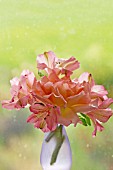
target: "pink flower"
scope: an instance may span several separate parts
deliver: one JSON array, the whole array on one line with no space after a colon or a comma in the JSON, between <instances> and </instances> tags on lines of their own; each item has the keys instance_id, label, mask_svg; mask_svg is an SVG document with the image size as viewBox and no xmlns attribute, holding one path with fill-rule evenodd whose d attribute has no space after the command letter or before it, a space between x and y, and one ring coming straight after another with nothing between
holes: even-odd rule
<instances>
[{"instance_id":1,"label":"pink flower","mask_svg":"<svg viewBox=\"0 0 113 170\"><path fill-rule=\"evenodd\" d=\"M2 107L6 108L7 109L14 109L14 108L18 109L23 108L28 104L29 104L32 97L30 93L31 90L34 82L35 81L35 77L33 73L28 70L24 70L21 75L19 80L17 77L14 78L10 81L11 85L11 96L12 96L11 100L6 100L2 101Z\"/></svg>"},{"instance_id":2,"label":"pink flower","mask_svg":"<svg viewBox=\"0 0 113 170\"><path fill-rule=\"evenodd\" d=\"M98 104L97 102L98 107L95 109L87 113L86 113L90 118L92 121L95 128L95 129L92 135L95 136L96 136L97 129L99 131L102 131L104 129L102 125L100 124L103 123L107 122L110 117L112 116L112 112L111 108L108 108L110 104L111 105L113 103L113 99L109 98L109 99L102 101L97 100Z\"/></svg>"},{"instance_id":3,"label":"pink flower","mask_svg":"<svg viewBox=\"0 0 113 170\"><path fill-rule=\"evenodd\" d=\"M59 75L60 74L64 74L66 76L70 76L73 72L75 70L79 68L79 62L73 57L72 57L69 59L58 59L56 55L51 51L47 52L46 52L43 54L38 55L37 60L37 67L39 70L43 70L45 69L48 74L51 73L51 70L54 70L55 73Z\"/></svg>"},{"instance_id":4,"label":"pink flower","mask_svg":"<svg viewBox=\"0 0 113 170\"><path fill-rule=\"evenodd\" d=\"M105 86L99 85L95 85L95 83L93 79L92 78L91 74L90 74L86 72L87 73L83 73L79 78L78 81L82 83L87 82L89 82L89 86L88 88L90 92L90 97L92 102L94 103L95 109L91 110L87 112L84 113L88 116L89 116L89 117L92 121L95 128L95 129L92 135L95 136L96 136L97 129L98 131L102 131L104 129L102 125L100 124L103 123L107 122L110 117L112 116L112 112L111 108L108 107L113 103L113 99L112 98L108 98L107 96L108 92L107 91L104 87Z\"/></svg>"},{"instance_id":5,"label":"pink flower","mask_svg":"<svg viewBox=\"0 0 113 170\"><path fill-rule=\"evenodd\" d=\"M73 56L69 59L58 59L53 52L49 51L39 55L37 58L37 68L40 70L45 70L47 75L42 77L40 80L36 80L35 75L27 70L23 71L19 79L15 78L11 80L11 95L12 97L10 101L3 101L2 104L3 107L9 109L14 109L14 108L18 109L23 108L29 103L29 108L32 113L28 118L27 122L33 123L35 128L40 128L44 132L52 131L55 130L58 124L68 126L73 123L75 127L79 123L84 124L85 119L91 120L94 126L94 130L92 134L94 136L96 136L96 132L104 129L101 124L107 122L112 115L112 110L108 107L113 103L113 99L107 97L108 91L101 85L96 85L92 75L87 72L81 74L79 78L72 80L70 76L75 69L79 68L79 63ZM81 115L85 117L81 119Z\"/></svg>"},{"instance_id":6,"label":"pink flower","mask_svg":"<svg viewBox=\"0 0 113 170\"><path fill-rule=\"evenodd\" d=\"M33 103L30 107L30 111L34 113L28 117L27 122L34 123L34 127L42 129L43 132L46 132L55 130L57 126L58 122L58 116L60 113L59 107L54 107L56 106L48 104L44 105L43 103Z\"/></svg>"},{"instance_id":7,"label":"pink flower","mask_svg":"<svg viewBox=\"0 0 113 170\"><path fill-rule=\"evenodd\" d=\"M59 111L57 115L57 124L61 124L67 126L71 124L72 123L73 123L75 127L77 123L82 123L77 114L77 113L82 112L88 112L95 109L94 103L92 102L89 94L89 91L87 91L86 86L90 85L89 84L89 82L83 83L76 82L76 83L67 78L68 79L60 79L55 75L56 79L52 74L54 73L51 73L49 77L46 76L42 77L41 82L37 81L37 85L36 83L35 86L32 92L33 97L34 95L35 103L39 102L41 105L45 105L42 107L49 105L47 104L52 105L53 108L59 108ZM39 104L37 108L36 106L34 111L32 108L32 112L34 112L36 117L36 114L40 111L37 109L41 108L39 106ZM46 124L47 123L44 124L43 122L43 129L41 126L41 128L44 132L46 125L46 132L47 131L52 130L47 127ZM43 116L45 115L42 120L45 122L47 121L44 120L48 114L44 114ZM28 119L28 123L29 122L36 123L31 120L32 118L31 116L30 122ZM37 121L39 120L38 118Z\"/></svg>"}]
</instances>

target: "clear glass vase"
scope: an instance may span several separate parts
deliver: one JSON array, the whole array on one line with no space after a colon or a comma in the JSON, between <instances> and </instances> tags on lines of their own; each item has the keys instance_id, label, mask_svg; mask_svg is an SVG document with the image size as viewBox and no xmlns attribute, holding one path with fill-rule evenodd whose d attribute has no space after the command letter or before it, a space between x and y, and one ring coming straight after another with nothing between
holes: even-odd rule
<instances>
[{"instance_id":1,"label":"clear glass vase","mask_svg":"<svg viewBox=\"0 0 113 170\"><path fill-rule=\"evenodd\" d=\"M72 155L70 145L65 128L63 128L65 127L60 125L57 129L60 127L60 132L58 131L54 133L55 132L48 132L50 133L45 133L44 140L42 146L41 154L40 156L40 160L43 170L71 170L72 160ZM55 134L53 135L52 133L53 133Z\"/></svg>"}]
</instances>

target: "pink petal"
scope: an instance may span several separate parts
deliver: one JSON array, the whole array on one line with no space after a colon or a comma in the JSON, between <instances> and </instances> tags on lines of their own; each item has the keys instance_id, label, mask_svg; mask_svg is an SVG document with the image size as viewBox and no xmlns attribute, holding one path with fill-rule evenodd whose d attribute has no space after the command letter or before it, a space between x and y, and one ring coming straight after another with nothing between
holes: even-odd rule
<instances>
[{"instance_id":1,"label":"pink petal","mask_svg":"<svg viewBox=\"0 0 113 170\"><path fill-rule=\"evenodd\" d=\"M27 119L27 123L30 122L30 123L34 123L38 121L37 115L33 113L33 114L30 115Z\"/></svg>"},{"instance_id":2,"label":"pink petal","mask_svg":"<svg viewBox=\"0 0 113 170\"><path fill-rule=\"evenodd\" d=\"M70 107L74 105L84 104L88 104L90 102L90 98L89 95L84 94L83 90L82 92L81 92L77 95L72 96L67 98L68 101L67 106Z\"/></svg>"},{"instance_id":3,"label":"pink petal","mask_svg":"<svg viewBox=\"0 0 113 170\"><path fill-rule=\"evenodd\" d=\"M50 131L54 131L56 129L57 125L57 123L54 119L55 114L54 116L48 116L46 120L47 126L47 127Z\"/></svg>"},{"instance_id":4,"label":"pink petal","mask_svg":"<svg viewBox=\"0 0 113 170\"><path fill-rule=\"evenodd\" d=\"M52 92L48 98L54 105L59 106L64 106L66 102L63 98L62 96L58 96L53 93Z\"/></svg>"},{"instance_id":5,"label":"pink petal","mask_svg":"<svg viewBox=\"0 0 113 170\"><path fill-rule=\"evenodd\" d=\"M73 57L71 57L71 58L64 62L63 64L66 64L65 67L67 70L73 71L79 68L80 67L80 63Z\"/></svg>"},{"instance_id":6,"label":"pink petal","mask_svg":"<svg viewBox=\"0 0 113 170\"><path fill-rule=\"evenodd\" d=\"M89 82L89 81L92 77L92 75L90 73L86 72L83 73L83 75L82 73L78 79L79 83L83 83L85 80L85 82Z\"/></svg>"},{"instance_id":7,"label":"pink petal","mask_svg":"<svg viewBox=\"0 0 113 170\"><path fill-rule=\"evenodd\" d=\"M73 71L78 68L79 68L79 64L81 64L75 59L77 58L72 57L68 59L58 59L58 61L56 62L60 63L59 66L60 67L64 68L68 70Z\"/></svg>"},{"instance_id":8,"label":"pink petal","mask_svg":"<svg viewBox=\"0 0 113 170\"><path fill-rule=\"evenodd\" d=\"M92 117L95 117L95 119L99 120L99 121L104 123L108 121L108 120L112 115L112 110L110 109L96 109L89 114L94 116Z\"/></svg>"},{"instance_id":9,"label":"pink petal","mask_svg":"<svg viewBox=\"0 0 113 170\"><path fill-rule=\"evenodd\" d=\"M78 113L83 112L81 113L89 112L95 109L95 106L88 104L79 104L77 105L71 107L71 109L76 113Z\"/></svg>"},{"instance_id":10,"label":"pink petal","mask_svg":"<svg viewBox=\"0 0 113 170\"><path fill-rule=\"evenodd\" d=\"M68 96L73 96L74 94L74 93L70 87L69 88L69 83L64 81L60 81L56 83L57 91L58 89L58 94L62 96L63 96L66 100Z\"/></svg>"},{"instance_id":11,"label":"pink petal","mask_svg":"<svg viewBox=\"0 0 113 170\"><path fill-rule=\"evenodd\" d=\"M76 125L80 120L77 114L70 108L66 107L67 108L62 108L61 110L61 114L58 118L58 123L63 125L68 126L72 123L73 123L75 127Z\"/></svg>"},{"instance_id":12,"label":"pink petal","mask_svg":"<svg viewBox=\"0 0 113 170\"><path fill-rule=\"evenodd\" d=\"M62 68L61 73L61 74L65 74L66 77L69 77L73 72L69 70Z\"/></svg>"},{"instance_id":13,"label":"pink petal","mask_svg":"<svg viewBox=\"0 0 113 170\"><path fill-rule=\"evenodd\" d=\"M53 69L52 72L51 70L48 76L49 80L49 81L54 82L56 82L60 80L58 76L57 75Z\"/></svg>"},{"instance_id":14,"label":"pink petal","mask_svg":"<svg viewBox=\"0 0 113 170\"><path fill-rule=\"evenodd\" d=\"M14 77L11 81L10 79L11 86L15 85L16 86L20 85L19 84L19 79L16 77Z\"/></svg>"},{"instance_id":15,"label":"pink petal","mask_svg":"<svg viewBox=\"0 0 113 170\"><path fill-rule=\"evenodd\" d=\"M47 110L47 107L42 103L37 103L39 102L32 104L30 107L30 111L36 114L39 112L43 112Z\"/></svg>"},{"instance_id":16,"label":"pink petal","mask_svg":"<svg viewBox=\"0 0 113 170\"><path fill-rule=\"evenodd\" d=\"M16 97L18 94L20 89L20 85L12 85L10 92L12 97Z\"/></svg>"},{"instance_id":17,"label":"pink petal","mask_svg":"<svg viewBox=\"0 0 113 170\"><path fill-rule=\"evenodd\" d=\"M107 94L108 94L107 90L105 90L104 86L100 85L94 85L91 90L91 91L101 95L103 96Z\"/></svg>"},{"instance_id":18,"label":"pink petal","mask_svg":"<svg viewBox=\"0 0 113 170\"><path fill-rule=\"evenodd\" d=\"M10 110L15 109L15 104L17 103L13 102L9 101L11 100L3 100L2 103L2 107Z\"/></svg>"},{"instance_id":19,"label":"pink petal","mask_svg":"<svg viewBox=\"0 0 113 170\"><path fill-rule=\"evenodd\" d=\"M56 55L51 51L47 52L46 52L43 54L38 55L37 60L37 68L40 69L50 68L53 69L54 68Z\"/></svg>"},{"instance_id":20,"label":"pink petal","mask_svg":"<svg viewBox=\"0 0 113 170\"><path fill-rule=\"evenodd\" d=\"M92 134L93 138L94 136L95 138L97 131L103 131L104 129L104 128L100 123L96 121L95 125L94 123L95 128Z\"/></svg>"},{"instance_id":21,"label":"pink petal","mask_svg":"<svg viewBox=\"0 0 113 170\"><path fill-rule=\"evenodd\" d=\"M113 102L113 99L111 98L106 99L108 100L103 101L101 105L99 105L100 110L101 109L105 109L109 107Z\"/></svg>"}]
</instances>

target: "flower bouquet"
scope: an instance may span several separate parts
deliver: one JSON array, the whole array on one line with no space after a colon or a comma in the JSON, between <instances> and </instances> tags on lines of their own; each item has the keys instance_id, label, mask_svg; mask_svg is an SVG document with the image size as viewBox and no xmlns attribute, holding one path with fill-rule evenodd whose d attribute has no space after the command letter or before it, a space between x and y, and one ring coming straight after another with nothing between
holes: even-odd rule
<instances>
[{"instance_id":1,"label":"flower bouquet","mask_svg":"<svg viewBox=\"0 0 113 170\"><path fill-rule=\"evenodd\" d=\"M70 170L72 163L72 157L71 150L68 138L65 130L65 126L72 124L76 127L78 123L85 126L91 126L91 123L94 127L94 131L92 133L92 137L96 136L97 131L101 131L105 128L101 125L109 120L108 119L112 116L112 110L108 107L113 103L113 99L107 97L108 91L101 85L96 85L91 73L85 72L79 76L81 77L72 79L71 76L73 73L73 71L79 68L80 64L74 57L67 59L60 59L51 51L38 55L37 60L38 75L40 76L40 80L37 80L34 74L28 70L24 70L21 74L20 78L15 77L10 81L11 85L11 100L6 100L2 101L2 107L9 109L20 109L24 108L28 106L31 113L26 122L33 123L35 128L39 128L45 133L40 159L43 170Z\"/></svg>"}]
</instances>

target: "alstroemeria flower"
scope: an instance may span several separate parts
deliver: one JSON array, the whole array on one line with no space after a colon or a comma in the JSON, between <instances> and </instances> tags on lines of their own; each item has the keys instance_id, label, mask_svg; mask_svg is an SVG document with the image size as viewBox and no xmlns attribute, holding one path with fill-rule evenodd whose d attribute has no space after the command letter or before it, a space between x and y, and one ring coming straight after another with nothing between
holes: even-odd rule
<instances>
[{"instance_id":1,"label":"alstroemeria flower","mask_svg":"<svg viewBox=\"0 0 113 170\"><path fill-rule=\"evenodd\" d=\"M59 107L57 107L53 105L48 104L44 105L43 103L40 103L36 102L38 103L33 103L30 107L30 111L34 113L28 117L27 122L34 123L34 127L42 129L43 132L46 132L55 130L57 126L58 122L58 117L60 114L60 112Z\"/></svg>"},{"instance_id":2,"label":"alstroemeria flower","mask_svg":"<svg viewBox=\"0 0 113 170\"><path fill-rule=\"evenodd\" d=\"M98 104L97 102L98 108L95 109L87 113L85 113L89 116L92 121L95 128L94 132L91 134L94 136L96 136L96 132L99 131L101 131L105 128L100 124L103 123L107 122L110 117L112 116L112 112L111 108L107 108L113 103L113 99L109 98L109 99L103 101L99 99L100 101L97 100Z\"/></svg>"},{"instance_id":3,"label":"alstroemeria flower","mask_svg":"<svg viewBox=\"0 0 113 170\"><path fill-rule=\"evenodd\" d=\"M35 81L35 77L33 73L28 70L24 70L21 74L20 79L19 79L16 77L14 78L10 81L11 85L11 96L12 96L11 100L4 100L2 103L2 107L6 108L7 109L14 109L14 108L18 109L23 108L28 104L29 104L32 97L30 93L31 90L34 82Z\"/></svg>"},{"instance_id":4,"label":"alstroemeria flower","mask_svg":"<svg viewBox=\"0 0 113 170\"><path fill-rule=\"evenodd\" d=\"M104 129L102 125L100 124L103 123L107 122L110 117L112 116L112 112L111 108L108 107L113 103L113 99L112 98L108 98L107 96L108 92L107 91L104 87L105 86L99 85L95 85L95 83L90 73L84 72L86 73L84 73L79 77L78 81L81 83L85 82L89 82L90 96L90 97L93 102L95 106L95 109L92 110L88 112L85 112L85 114L87 114L90 118L92 121L95 128L95 129L92 135L95 136L96 136L97 129L98 131L102 131Z\"/></svg>"},{"instance_id":5,"label":"alstroemeria flower","mask_svg":"<svg viewBox=\"0 0 113 170\"><path fill-rule=\"evenodd\" d=\"M54 76L50 74L50 76L49 77L45 76L41 78L41 81L37 81L37 85L36 83L35 86L32 92L32 94L37 102L42 103L45 105L52 105L59 108L60 114L58 114L57 120L57 124L61 124L67 126L73 123L75 127L77 123L82 123L77 114L77 113L81 112L83 112L81 113L88 112L95 109L96 106L94 104L91 100L89 91L85 90L88 89L85 87L89 85L89 83L88 82L84 83L85 84L81 83L72 81L69 79L61 79L56 76L56 73L55 76L57 78L54 78ZM30 121L33 123L36 123L32 121ZM42 125L44 125L43 128L45 127L45 124ZM34 109L34 112L36 115L35 111ZM48 130L46 127L46 131ZM38 118L37 121L39 120ZM45 123L44 119L43 120Z\"/></svg>"},{"instance_id":6,"label":"alstroemeria flower","mask_svg":"<svg viewBox=\"0 0 113 170\"><path fill-rule=\"evenodd\" d=\"M86 72L80 75L80 77L72 80L70 76L75 69L79 68L79 63L73 56L69 59L58 59L56 55L51 51L39 55L37 58L37 68L40 70L45 70L47 75L40 75L42 76L40 80L36 80L34 74L28 71L23 71L19 79L15 78L11 80L11 87L12 85L11 91L12 99L9 101L3 101L2 104L3 107L9 109L14 109L14 108L18 109L23 108L29 103L29 108L32 113L28 118L27 122L33 123L35 128L40 128L43 132L54 131L59 124L67 126L71 124L77 125L77 123L84 124L85 119L80 117L80 114L89 120L91 120L94 126L93 136L95 136L97 131L102 131L104 127L100 124L107 122L112 115L112 110L108 107L113 103L113 99L107 97L108 91L101 85L96 85L92 75Z\"/></svg>"},{"instance_id":7,"label":"alstroemeria flower","mask_svg":"<svg viewBox=\"0 0 113 170\"><path fill-rule=\"evenodd\" d=\"M69 59L58 59L56 55L51 51L47 52L46 52L43 54L38 55L37 60L37 67L39 70L43 70L45 69L48 74L51 73L51 70L54 70L56 74L57 72L58 76L60 74L64 74L66 76L70 76L73 72L75 70L79 68L79 62L73 57L72 57Z\"/></svg>"}]
</instances>

